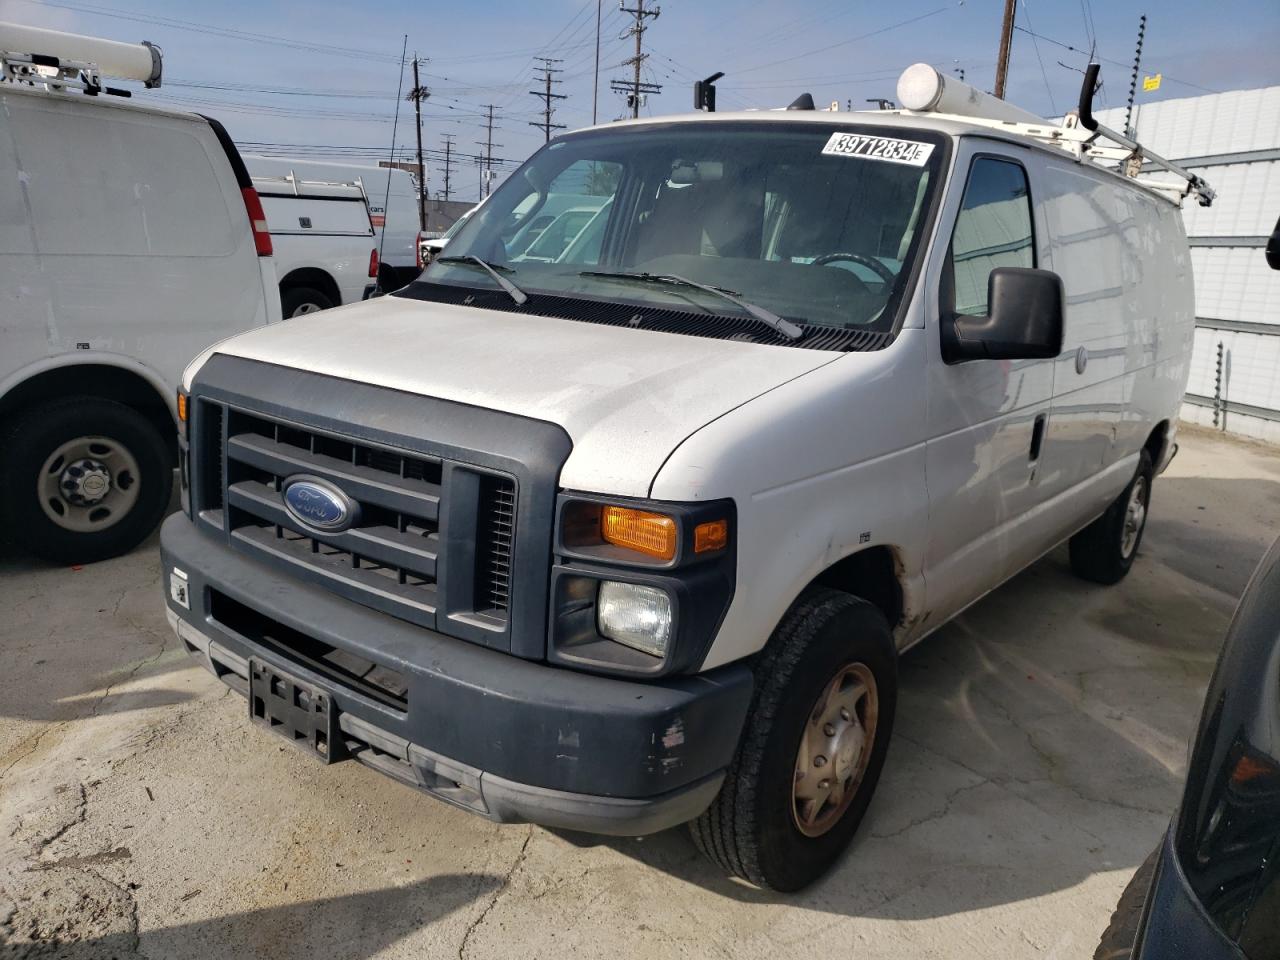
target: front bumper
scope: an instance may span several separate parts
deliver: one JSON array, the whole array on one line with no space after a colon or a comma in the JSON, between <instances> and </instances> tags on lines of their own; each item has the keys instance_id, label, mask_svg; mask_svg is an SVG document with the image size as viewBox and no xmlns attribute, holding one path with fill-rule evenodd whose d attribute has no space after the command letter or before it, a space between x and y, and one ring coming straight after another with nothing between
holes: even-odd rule
<instances>
[{"instance_id":1,"label":"front bumper","mask_svg":"<svg viewBox=\"0 0 1280 960\"><path fill-rule=\"evenodd\" d=\"M663 830L696 817L713 799L735 750L752 693L751 671L739 663L700 675L646 683L592 675L522 659L412 625L294 579L198 531L185 515L175 514L162 525L161 544L167 591L175 567L187 575L186 609L169 596L168 617L189 651L232 688L246 694L249 657L257 658L326 691L339 712L339 726L356 759L439 798L499 822L525 822L602 834L639 835ZM310 668L277 648L254 641L216 619L215 597L252 610L276 624L399 674L407 687L403 704L387 704Z\"/></svg>"},{"instance_id":2,"label":"front bumper","mask_svg":"<svg viewBox=\"0 0 1280 960\"><path fill-rule=\"evenodd\" d=\"M1177 857L1174 841L1174 827L1170 826L1164 837L1150 888L1144 906L1132 955L1135 960L1160 960L1164 958L1185 957L1200 960L1245 960L1245 955L1217 926L1207 913L1191 887Z\"/></svg>"}]
</instances>

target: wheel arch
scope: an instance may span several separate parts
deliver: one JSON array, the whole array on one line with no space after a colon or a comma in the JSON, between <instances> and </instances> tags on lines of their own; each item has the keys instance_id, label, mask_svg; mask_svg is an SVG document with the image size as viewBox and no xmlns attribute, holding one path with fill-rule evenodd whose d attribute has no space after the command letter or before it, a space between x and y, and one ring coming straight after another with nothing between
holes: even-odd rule
<instances>
[{"instance_id":1,"label":"wheel arch","mask_svg":"<svg viewBox=\"0 0 1280 960\"><path fill-rule=\"evenodd\" d=\"M0 422L7 421L22 411L40 403L66 396L83 395L100 397L121 403L136 410L148 419L164 438L176 464L177 443L176 392L156 371L132 358L95 354L91 362L77 356L54 357L16 372L0 384Z\"/></svg>"},{"instance_id":2,"label":"wheel arch","mask_svg":"<svg viewBox=\"0 0 1280 960\"><path fill-rule=\"evenodd\" d=\"M892 546L880 544L867 547L849 554L825 568L806 585L804 591L816 586L824 586L857 596L878 608L885 617L891 631L896 633L905 623L907 611L907 591L904 586L905 568L898 550Z\"/></svg>"},{"instance_id":3,"label":"wheel arch","mask_svg":"<svg viewBox=\"0 0 1280 960\"><path fill-rule=\"evenodd\" d=\"M1143 448L1149 453L1154 471L1159 472L1164 464L1163 458L1171 441L1170 434L1170 421L1166 419L1161 421L1155 425L1144 443Z\"/></svg>"},{"instance_id":4,"label":"wheel arch","mask_svg":"<svg viewBox=\"0 0 1280 960\"><path fill-rule=\"evenodd\" d=\"M343 301L340 288L332 275L324 269L309 266L294 269L281 278L279 284L282 297L286 290L298 288L310 288L318 290L330 298L335 306L342 305Z\"/></svg>"}]
</instances>

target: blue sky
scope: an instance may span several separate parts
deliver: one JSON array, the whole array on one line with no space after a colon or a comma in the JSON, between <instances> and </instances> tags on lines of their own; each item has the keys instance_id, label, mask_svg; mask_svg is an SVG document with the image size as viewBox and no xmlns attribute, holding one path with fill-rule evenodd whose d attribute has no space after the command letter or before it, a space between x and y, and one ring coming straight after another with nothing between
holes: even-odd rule
<instances>
[{"instance_id":1,"label":"blue sky","mask_svg":"<svg viewBox=\"0 0 1280 960\"><path fill-rule=\"evenodd\" d=\"M239 142L310 146L309 155L345 150L371 164L390 150L403 36L408 34L408 52L428 58L422 79L432 92L424 111L424 145L434 156L450 133L463 160L454 168L454 196L473 200L478 189L477 140L484 140L483 105L497 105L494 155L518 163L542 142L542 133L528 123L540 117L541 101L531 95L536 55L563 59L555 120L572 128L591 123L597 0L488 0L484 3L415 2L341 3L330 0L197 3L151 0L0 0L0 18L129 41L149 39L165 49L165 87L140 95L218 116ZM806 89L821 103L894 96L896 77L908 64L922 60L948 71L964 70L967 82L991 89L1003 0L900 0L894 3L751 0L666 0L646 35L645 80L664 85L645 112L656 115L689 109L692 80L722 69L720 108L782 106ZM1074 104L1087 51L1095 40L1103 65L1102 105L1124 104L1140 12L1148 13L1142 72L1165 77L1157 94L1139 94L1139 102L1280 83L1280 4L1273 0L1223 0L1210 6L1188 0L1168 0L1158 5L1115 0L1019 0L1008 99L1047 117ZM604 0L598 118L604 122L622 114L624 104L608 87L634 43L622 34L629 22L615 1ZM411 105L403 104L395 143L406 149L413 144ZM429 162L428 188L434 196L443 183L438 161Z\"/></svg>"}]
</instances>

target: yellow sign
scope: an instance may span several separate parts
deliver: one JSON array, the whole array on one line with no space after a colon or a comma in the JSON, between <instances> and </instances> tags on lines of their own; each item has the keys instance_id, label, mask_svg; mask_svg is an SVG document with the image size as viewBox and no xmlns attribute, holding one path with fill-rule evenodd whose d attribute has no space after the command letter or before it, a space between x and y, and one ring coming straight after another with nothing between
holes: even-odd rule
<instances>
[{"instance_id":1,"label":"yellow sign","mask_svg":"<svg viewBox=\"0 0 1280 960\"><path fill-rule=\"evenodd\" d=\"M1162 74L1158 73L1153 76L1145 76L1143 80L1143 88L1144 92L1151 92L1159 89L1162 81Z\"/></svg>"}]
</instances>

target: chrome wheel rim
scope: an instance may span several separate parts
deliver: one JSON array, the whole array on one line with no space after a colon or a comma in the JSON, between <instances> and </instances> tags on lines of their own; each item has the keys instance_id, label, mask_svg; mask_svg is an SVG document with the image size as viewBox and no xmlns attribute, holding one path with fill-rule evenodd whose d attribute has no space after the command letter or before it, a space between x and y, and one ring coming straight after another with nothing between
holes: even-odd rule
<instances>
[{"instance_id":1,"label":"chrome wheel rim","mask_svg":"<svg viewBox=\"0 0 1280 960\"><path fill-rule=\"evenodd\" d=\"M1133 484L1126 506L1121 546L1122 556L1127 560L1134 552L1144 526L1147 509L1147 479L1139 476Z\"/></svg>"},{"instance_id":2,"label":"chrome wheel rim","mask_svg":"<svg viewBox=\"0 0 1280 960\"><path fill-rule=\"evenodd\" d=\"M141 484L141 473L135 458L128 448L115 439L97 436L83 436L63 443L53 451L44 463L37 478L37 496L44 514L60 528L77 533L91 533L109 528L124 518L137 502Z\"/></svg>"},{"instance_id":3,"label":"chrome wheel rim","mask_svg":"<svg viewBox=\"0 0 1280 960\"><path fill-rule=\"evenodd\" d=\"M308 302L299 305L291 314L291 318L312 314L323 310L318 304Z\"/></svg>"},{"instance_id":4,"label":"chrome wheel rim","mask_svg":"<svg viewBox=\"0 0 1280 960\"><path fill-rule=\"evenodd\" d=\"M874 676L866 664L854 663L841 668L827 684L810 711L797 753L792 796L792 811L795 824L801 833L810 837L823 836L839 822L857 793L869 763L878 720L878 695Z\"/></svg>"}]
</instances>

